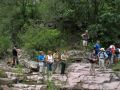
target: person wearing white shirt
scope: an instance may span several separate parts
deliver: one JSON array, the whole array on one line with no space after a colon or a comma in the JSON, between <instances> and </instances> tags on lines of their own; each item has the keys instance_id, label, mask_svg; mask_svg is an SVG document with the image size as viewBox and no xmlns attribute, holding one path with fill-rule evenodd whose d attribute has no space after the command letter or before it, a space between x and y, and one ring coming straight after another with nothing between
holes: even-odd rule
<instances>
[{"instance_id":1,"label":"person wearing white shirt","mask_svg":"<svg viewBox=\"0 0 120 90\"><path fill-rule=\"evenodd\" d=\"M48 51L48 55L46 56L46 60L48 71L50 71L52 74L52 68L54 61L53 54L52 56L52 51Z\"/></svg>"}]
</instances>

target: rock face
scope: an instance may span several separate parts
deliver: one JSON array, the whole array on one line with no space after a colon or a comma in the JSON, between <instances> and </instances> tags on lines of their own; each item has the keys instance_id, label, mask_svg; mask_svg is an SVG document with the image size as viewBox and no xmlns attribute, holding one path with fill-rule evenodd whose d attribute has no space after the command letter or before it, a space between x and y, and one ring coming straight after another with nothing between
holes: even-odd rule
<instances>
[{"instance_id":1,"label":"rock face","mask_svg":"<svg viewBox=\"0 0 120 90\"><path fill-rule=\"evenodd\" d=\"M21 64L25 66L26 68L38 70L38 62L34 61L32 61L30 57L27 53L28 52L23 51L25 50L20 50L18 57L18 59L20 63Z\"/></svg>"},{"instance_id":2,"label":"rock face","mask_svg":"<svg viewBox=\"0 0 120 90\"><path fill-rule=\"evenodd\" d=\"M78 61L87 62L87 58L86 60L87 56L89 56L90 53L88 52L86 52L78 50L71 50L67 52L69 55L71 60L74 61Z\"/></svg>"}]
</instances>

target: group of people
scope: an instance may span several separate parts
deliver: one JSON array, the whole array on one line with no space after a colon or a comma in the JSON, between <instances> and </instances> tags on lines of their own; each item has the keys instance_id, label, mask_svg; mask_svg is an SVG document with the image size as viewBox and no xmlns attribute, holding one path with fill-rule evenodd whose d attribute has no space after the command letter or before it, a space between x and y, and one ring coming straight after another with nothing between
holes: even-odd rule
<instances>
[{"instance_id":1,"label":"group of people","mask_svg":"<svg viewBox=\"0 0 120 90\"><path fill-rule=\"evenodd\" d=\"M120 58L120 49L119 48L115 48L115 45L111 45L105 50L103 47L102 49L99 43L99 42L97 42L94 47L94 49L93 49L89 58L91 65L90 71L92 75L93 73L95 76L95 64L98 64L99 66L99 70L103 71L104 72L105 71L107 67L109 67L114 64L117 64L119 62Z\"/></svg>"},{"instance_id":2,"label":"group of people","mask_svg":"<svg viewBox=\"0 0 120 90\"><path fill-rule=\"evenodd\" d=\"M69 56L66 50L62 51L64 52L62 53L61 54L57 48L54 52L50 51L49 50L47 54L44 53L44 51L39 51L39 55L36 57L37 63L38 61L39 72L41 73L45 73L46 71L47 70L48 70L50 75L53 73L58 73L58 71L60 71L60 70L57 69L60 69L59 66L60 68L61 66L61 72L59 72L63 75L65 74L66 62L68 60ZM12 65L13 67L19 64L18 57L19 48L18 50L16 46L15 46L12 51L13 57Z\"/></svg>"},{"instance_id":3,"label":"group of people","mask_svg":"<svg viewBox=\"0 0 120 90\"><path fill-rule=\"evenodd\" d=\"M46 54L42 51L40 51L38 57L37 55L37 60L39 63L39 72L41 73L45 73L43 72L47 69L45 69L46 67L50 74L54 73L58 73L59 70L58 70L61 65L61 73L62 75L66 73L65 72L66 62L69 57L66 51L65 50L62 54L57 50L55 50L54 54L52 51L48 51L48 53Z\"/></svg>"},{"instance_id":4,"label":"group of people","mask_svg":"<svg viewBox=\"0 0 120 90\"><path fill-rule=\"evenodd\" d=\"M99 66L99 70L101 71L105 71L107 67L109 67L114 64L118 63L118 62L120 58L120 48L115 47L115 45L114 44L109 46L105 51L105 48L102 48L100 44L100 41L97 41L95 45L94 44L92 51L91 49L91 54L88 59L89 60L91 64L90 71L91 74L95 75L95 64L98 64ZM88 45L89 36L88 31L88 30L86 30L85 33L84 33L81 35L83 40L83 45L86 49Z\"/></svg>"},{"instance_id":5,"label":"group of people","mask_svg":"<svg viewBox=\"0 0 120 90\"><path fill-rule=\"evenodd\" d=\"M115 45L110 45L105 51L105 48L103 48L100 46L100 42L98 40L96 44L95 44L90 56L89 61L90 59L91 66L90 70L91 74L95 74L95 64L98 64L99 66L99 70L103 71L103 73L106 69L107 68L108 68L114 64L117 64L119 62L120 58L120 49L115 47Z\"/></svg>"},{"instance_id":6,"label":"group of people","mask_svg":"<svg viewBox=\"0 0 120 90\"><path fill-rule=\"evenodd\" d=\"M110 45L105 51L105 49L101 47L100 42L101 41L97 41L92 50L91 49L91 54L88 59L90 61L91 65L90 69L90 73L95 75L95 64L98 64L99 66L99 70L104 71L105 71L107 67L109 67L114 64L118 63L118 62L120 58L120 48L116 48L115 45ZM45 69L46 70L45 68L47 68L48 71L52 74L53 73L58 73L59 70L60 72L60 70L57 69L61 66L61 70L61 74L65 74L66 62L69 58L69 56L67 52L68 51L64 51L63 53L58 52L60 51L56 49L53 54L52 50L47 52L49 53L45 54L44 51L39 51L39 55L36 58L39 64L39 71L40 73L44 73ZM84 33L81 35L83 40L83 45L85 48L83 49L87 50L88 43L89 37L88 30L86 30L85 33ZM18 62L17 53L18 49L15 47L14 47L12 52L13 54L13 66L14 66L20 62Z\"/></svg>"}]
</instances>

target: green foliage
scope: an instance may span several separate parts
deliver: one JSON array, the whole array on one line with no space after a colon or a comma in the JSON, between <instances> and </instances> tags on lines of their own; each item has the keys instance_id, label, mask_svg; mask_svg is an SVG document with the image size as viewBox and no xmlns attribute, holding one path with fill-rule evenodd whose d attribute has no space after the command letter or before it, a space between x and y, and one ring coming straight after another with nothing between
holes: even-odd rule
<instances>
[{"instance_id":1,"label":"green foliage","mask_svg":"<svg viewBox=\"0 0 120 90\"><path fill-rule=\"evenodd\" d=\"M40 28L36 28L36 29L32 27L29 27L26 33L24 35L23 34L21 38L22 38L24 46L23 44L23 46L28 49L32 49L43 50L50 50L48 49L53 50L55 48L60 47L61 44L59 43L63 42L62 43L63 46L65 42L62 41L61 42L60 36L60 32L58 30L54 29Z\"/></svg>"},{"instance_id":2,"label":"green foliage","mask_svg":"<svg viewBox=\"0 0 120 90\"><path fill-rule=\"evenodd\" d=\"M19 75L23 75L23 66L21 65L17 65L15 71L14 69L14 73L17 73Z\"/></svg>"},{"instance_id":3,"label":"green foliage","mask_svg":"<svg viewBox=\"0 0 120 90\"><path fill-rule=\"evenodd\" d=\"M10 38L6 36L1 35L0 38L0 57L2 57L4 55L8 48L10 48L11 45Z\"/></svg>"},{"instance_id":4,"label":"green foliage","mask_svg":"<svg viewBox=\"0 0 120 90\"><path fill-rule=\"evenodd\" d=\"M120 0L0 0L0 13L0 21L1 19L0 28L0 40L0 53L6 51L6 49L10 47L10 44L16 44L21 47L22 46L28 49L34 49L32 48L46 50L55 48L60 47L67 47L69 43L69 45L73 46L72 42L73 43L78 43L82 40L79 40L81 33L86 29L90 30L91 44L92 44L98 39L103 42L102 43L102 44L107 46L107 44L118 43L120 43L120 31L119 33L120 27ZM55 26L53 29L49 29L49 24Z\"/></svg>"}]
</instances>

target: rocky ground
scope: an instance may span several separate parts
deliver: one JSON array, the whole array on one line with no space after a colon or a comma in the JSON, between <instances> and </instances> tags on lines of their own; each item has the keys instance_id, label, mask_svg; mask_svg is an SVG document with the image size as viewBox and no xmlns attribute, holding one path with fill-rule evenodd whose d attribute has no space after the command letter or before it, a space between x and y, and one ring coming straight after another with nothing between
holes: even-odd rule
<instances>
[{"instance_id":1,"label":"rocky ground","mask_svg":"<svg viewBox=\"0 0 120 90\"><path fill-rule=\"evenodd\" d=\"M58 90L62 89L65 90L98 90L120 90L120 81L119 76L113 73L111 69L107 69L107 71L103 73L104 72L100 72L97 68L96 70L96 74L95 76L91 76L89 72L89 66L91 65L84 63L72 63L72 64L68 66L67 70L66 75L54 74L48 79L46 75L44 75L44 77L36 72L30 73L32 74L24 75L24 77L21 74L21 79L20 77L18 73L11 72L16 68L7 67L4 65L3 67L3 64L0 64L0 68L2 68L4 69L7 76L5 77L7 78L0 78L0 84L2 84L2 86L1 87L5 89L3 90L48 90L48 86L47 81L50 80L52 84L54 81L55 86L60 88ZM27 82L21 82L25 80ZM6 67L6 71L5 69ZM19 76L19 78L17 77ZM53 90L55 90L54 88ZM11 87L8 87L9 86Z\"/></svg>"},{"instance_id":2,"label":"rocky ground","mask_svg":"<svg viewBox=\"0 0 120 90\"><path fill-rule=\"evenodd\" d=\"M9 66L4 62L0 62L0 73L2 73L2 75L0 75L0 90L120 90L120 77L119 73L115 73L110 69L108 69L104 72L102 72L98 70L98 66L96 66L96 74L95 76L91 76L89 70L90 64L85 62L73 62L69 64L68 65L66 70L66 74L65 75L55 74L51 75L53 76L48 76L48 74L40 74L37 72L31 72L30 68L23 66L25 67L13 67L13 68ZM30 65L30 63L26 65L29 65L35 68L34 66L37 64ZM23 59L22 57L21 61ZM24 60L26 60L25 58Z\"/></svg>"}]
</instances>

